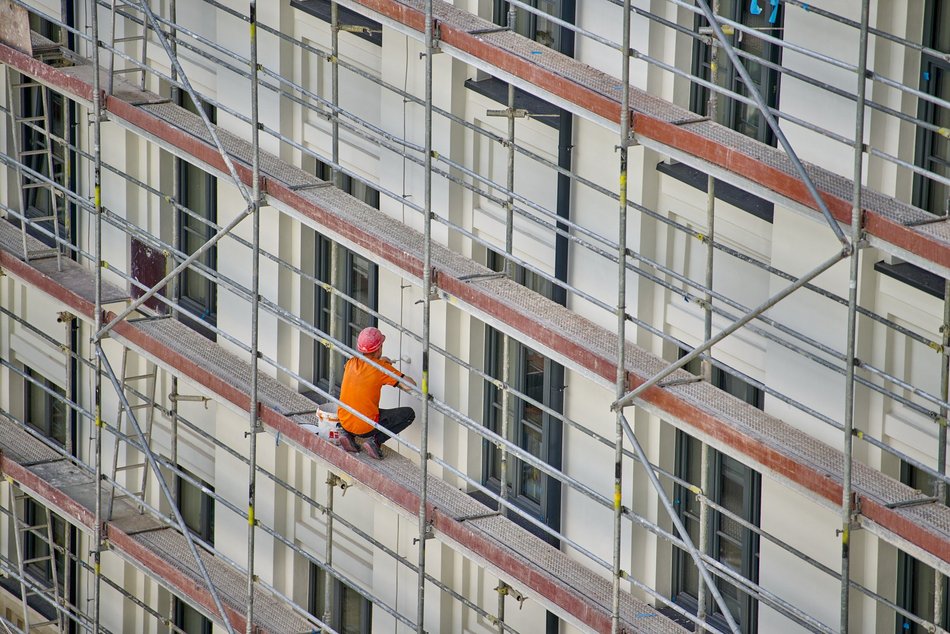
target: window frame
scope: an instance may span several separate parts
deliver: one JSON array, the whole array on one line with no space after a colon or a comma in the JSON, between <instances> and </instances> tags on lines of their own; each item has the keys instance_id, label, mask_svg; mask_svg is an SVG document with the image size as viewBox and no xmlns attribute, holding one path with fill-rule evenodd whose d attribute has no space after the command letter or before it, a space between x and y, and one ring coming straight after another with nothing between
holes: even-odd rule
<instances>
[{"instance_id":1,"label":"window frame","mask_svg":"<svg viewBox=\"0 0 950 634\"><path fill-rule=\"evenodd\" d=\"M739 125L744 104L725 94L717 93L717 121L729 128L771 146L776 146L776 137L762 116L754 135L743 133ZM705 42L704 36L697 35L693 40L692 75L711 82L710 64L713 47ZM770 108L778 108L780 98L781 72L769 66L763 64L763 97ZM716 85L735 93L743 95L743 83L737 71L721 53ZM710 89L692 81L689 100L690 110L703 115L707 114ZM720 16L745 25L752 18L748 2L733 0L732 11ZM763 40L762 44L767 54L764 58L771 64L780 65L782 55L782 47ZM784 25L784 5L779 3L775 25L768 29L768 35L781 39ZM708 24L704 16L697 13L694 18L694 30L698 35ZM727 36L734 47L739 48L742 38L752 36L740 31ZM768 14L770 8L767 4L762 15ZM748 68L748 59L742 58L743 64Z\"/></svg>"},{"instance_id":2,"label":"window frame","mask_svg":"<svg viewBox=\"0 0 950 634\"><path fill-rule=\"evenodd\" d=\"M560 530L561 516L561 482L555 478L539 472L539 494L535 500L525 493L525 469L533 469L516 457L509 456L509 501L555 530ZM554 412L563 413L564 368L556 362L509 337L511 349L509 360L513 365L510 377L514 388L523 394L528 394L528 356L533 353L543 359L543 375L540 402ZM563 423L555 416L542 410L540 424L540 455L533 454L556 469L561 469L563 445ZM485 365L486 373L497 379L502 377L503 333L486 325L486 346ZM484 425L497 434L501 434L501 391L490 380L484 380ZM500 474L495 471L496 456L500 449L485 438L482 443L482 484L495 493L500 494ZM526 404L523 399L513 396L513 424L509 429L509 438L526 451L525 428L538 425L526 419L525 412ZM549 297L555 285L516 264L514 273L515 281ZM499 253L488 251L488 267L494 270L503 270L504 260ZM553 544L558 541L550 535L530 527L539 537Z\"/></svg>"},{"instance_id":3,"label":"window frame","mask_svg":"<svg viewBox=\"0 0 950 634\"><path fill-rule=\"evenodd\" d=\"M710 490L705 493L716 503L724 506L722 497L729 469L739 474L742 484L742 518L756 526L760 526L761 500L761 475L753 469L710 447L709 477ZM673 547L672 598L679 606L696 613L698 598L686 588L688 567L695 565L687 551ZM764 408L764 392L720 367L713 366L711 380L713 385L760 409ZM680 430L676 430L675 473L680 479L690 482L690 466L698 473L701 469L701 441ZM761 540L756 531L740 526L741 540L739 547L741 554L740 574L754 582L758 581ZM680 517L689 532L690 525L696 526L694 542L698 547L699 515L695 494L684 486L676 483L673 488L673 495ZM744 634L752 634L758 630L758 601L736 587L738 611L734 616ZM723 540L725 536L724 520L733 522L719 511L710 509L709 520L713 529L710 533L709 554L720 560ZM712 605L709 621L721 629L728 629L718 606ZM701 360L695 359L683 368L689 372L700 374ZM726 582L720 581L719 586L721 592ZM680 357L688 352L681 348Z\"/></svg>"},{"instance_id":4,"label":"window frame","mask_svg":"<svg viewBox=\"0 0 950 634\"><path fill-rule=\"evenodd\" d=\"M66 390L28 366L24 366L24 386L23 399L24 421L29 425L60 446L64 447L76 444L67 442L75 439L70 419L70 409L63 399L66 399ZM62 408L62 414L63 436L54 435L52 411ZM43 400L43 414L40 421L34 421L33 402L34 391L38 392L39 397ZM62 399L58 399L42 388L45 387L60 395Z\"/></svg>"},{"instance_id":5,"label":"window frame","mask_svg":"<svg viewBox=\"0 0 950 634\"><path fill-rule=\"evenodd\" d=\"M933 622L933 569L902 550L898 549L898 554L895 596L898 606L924 619ZM925 496L933 496L935 492L934 485L936 480L925 472L902 460L900 474L901 482L918 490ZM895 611L895 633L900 634L926 634L925 629ZM950 584L945 578L943 608L944 608L943 623L945 628L950 621ZM930 600L928 614L919 614L916 610L917 594L922 591L928 592ZM942 503L950 505L950 486L945 490L946 498ZM923 580L923 588L920 587Z\"/></svg>"},{"instance_id":6,"label":"window frame","mask_svg":"<svg viewBox=\"0 0 950 634\"><path fill-rule=\"evenodd\" d=\"M333 581L333 586L331 591L332 603L330 622L325 624L342 634L350 634L352 625L344 623L345 603L348 597L355 597L359 602L358 608L359 622L356 626L360 634L371 634L373 606L372 602L355 589L328 572L321 566L311 560L309 564L308 585L308 611L322 621L324 617L325 585L328 578Z\"/></svg>"},{"instance_id":7,"label":"window frame","mask_svg":"<svg viewBox=\"0 0 950 634\"><path fill-rule=\"evenodd\" d=\"M214 498L209 494L204 492L201 487L213 492L215 488L183 467L178 466L178 470L185 474L194 481L202 483L200 488L181 475L176 473L175 480L176 504L188 529L195 535L210 545L214 545L215 511ZM198 495L198 518L190 518L189 509L182 506L182 499L187 495Z\"/></svg>"},{"instance_id":8,"label":"window frame","mask_svg":"<svg viewBox=\"0 0 950 634\"><path fill-rule=\"evenodd\" d=\"M923 174L915 173L914 177L912 198L914 205L937 216L944 216L950 214L950 186L939 185ZM939 140L936 133L918 126L915 153L915 164L928 170L933 163L943 163L946 174L950 177L950 142ZM938 0L928 0L924 23L923 44L931 48L937 48L945 37L950 44L950 8ZM925 54L921 58L921 91L931 95L938 95L942 92L950 93L950 61ZM925 100L919 100L918 117L922 120L932 124L939 124L938 106ZM936 154L934 148L938 142L943 143L948 154L944 159ZM941 209L934 197L941 187L947 193ZM941 34L939 30L941 26L948 30L947 34Z\"/></svg>"},{"instance_id":9,"label":"window frame","mask_svg":"<svg viewBox=\"0 0 950 634\"><path fill-rule=\"evenodd\" d=\"M179 205L191 211L194 216L181 209L176 210L177 240L176 248L187 256L195 251L189 248L185 233L193 233L204 243L216 233L217 213L217 178L195 165L176 157L177 186L176 197ZM178 319L212 341L216 341L216 333L211 327L217 326L217 292L216 283L198 271L194 263L179 275L175 291L176 299L181 306L200 318L196 319L179 313ZM217 248L215 244L199 258L198 263L213 271L217 271ZM191 180L204 179L205 194L202 201L192 201L189 192ZM197 113L197 108L187 93L179 91L179 105L192 113ZM210 121L215 123L216 111L212 105L205 103L203 107Z\"/></svg>"}]
</instances>

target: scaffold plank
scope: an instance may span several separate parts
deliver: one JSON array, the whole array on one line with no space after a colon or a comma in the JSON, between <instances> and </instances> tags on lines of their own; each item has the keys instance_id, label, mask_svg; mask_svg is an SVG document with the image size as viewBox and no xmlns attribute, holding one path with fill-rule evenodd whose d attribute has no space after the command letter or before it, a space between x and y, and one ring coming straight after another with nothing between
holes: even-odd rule
<instances>
[{"instance_id":1,"label":"scaffold plank","mask_svg":"<svg viewBox=\"0 0 950 634\"><path fill-rule=\"evenodd\" d=\"M0 414L0 473L12 479L19 487L85 532L91 532L94 528L96 495L95 478L91 468L81 468L22 429L19 424ZM220 622L220 618L181 533L139 509L134 501L120 496L115 503L113 520L107 524L107 540L113 551L157 581L170 591L205 612L213 621ZM245 631L246 574L199 546L199 552L225 607L234 631ZM271 592L257 586L255 590L255 631L277 634L312 631L313 625ZM102 499L108 499L109 486L104 482L100 488ZM30 461L38 455L46 459L34 465Z\"/></svg>"}]
</instances>

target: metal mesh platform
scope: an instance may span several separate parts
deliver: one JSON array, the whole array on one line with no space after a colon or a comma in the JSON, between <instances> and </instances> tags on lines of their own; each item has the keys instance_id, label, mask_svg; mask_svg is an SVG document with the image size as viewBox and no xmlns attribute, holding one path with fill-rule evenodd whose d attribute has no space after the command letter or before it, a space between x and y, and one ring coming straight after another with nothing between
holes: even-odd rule
<instances>
[{"instance_id":1,"label":"metal mesh platform","mask_svg":"<svg viewBox=\"0 0 950 634\"><path fill-rule=\"evenodd\" d=\"M0 416L0 448L5 459L27 468L42 486L34 482L18 483L58 513L70 518L86 531L91 531L96 500L95 475L89 467L82 468L67 460L5 416ZM152 575L161 583L183 598L194 598L196 589L203 594L205 586L183 535L151 514L141 512L136 502L124 497L117 497L112 521L108 524L110 532L122 531L155 557L171 564L182 575L177 586L165 577L156 575L147 562L141 561L135 553L126 552L116 545L117 540L110 540L113 551ZM255 624L265 632L280 633L313 631L309 621L268 590L258 587L255 591ZM246 612L246 573L232 566L199 546L199 554L224 605L239 614ZM109 488L105 483L100 487L103 501L107 500ZM86 517L77 517L77 509L85 509ZM216 613L211 612L216 621L221 619ZM182 579L188 580L181 586Z\"/></svg>"}]
</instances>

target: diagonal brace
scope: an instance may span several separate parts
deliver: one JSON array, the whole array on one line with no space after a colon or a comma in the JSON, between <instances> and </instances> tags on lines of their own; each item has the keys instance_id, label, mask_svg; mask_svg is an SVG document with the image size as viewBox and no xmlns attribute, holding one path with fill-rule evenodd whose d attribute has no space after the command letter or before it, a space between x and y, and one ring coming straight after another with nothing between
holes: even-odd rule
<instances>
[{"instance_id":1,"label":"diagonal brace","mask_svg":"<svg viewBox=\"0 0 950 634\"><path fill-rule=\"evenodd\" d=\"M739 74L749 94L786 153L793 166L798 174L837 238L844 245L848 245L848 240L838 223L834 218L810 177L768 106L733 47L724 34L718 21L707 0L695 0L696 4L702 11L715 35L730 61ZM864 77L860 76L860 81L864 81Z\"/></svg>"},{"instance_id":2,"label":"diagonal brace","mask_svg":"<svg viewBox=\"0 0 950 634\"><path fill-rule=\"evenodd\" d=\"M251 205L234 218L229 224L222 228L206 242L199 247L196 251L186 258L168 274L127 307L116 317L94 334L93 340L100 340L121 321L158 292L172 279L193 263L226 235L232 231L238 224L254 212L255 206Z\"/></svg>"},{"instance_id":3,"label":"diagonal brace","mask_svg":"<svg viewBox=\"0 0 950 634\"><path fill-rule=\"evenodd\" d=\"M670 517L679 535L690 554L709 592L713 597L727 623L730 630L733 634L739 634L740 630L723 598L704 561L701 554L690 537L678 514L673 507L655 472L626 417L621 413L618 417L626 434L635 450L638 459L645 469L648 477L656 491L660 500Z\"/></svg>"},{"instance_id":4,"label":"diagonal brace","mask_svg":"<svg viewBox=\"0 0 950 634\"><path fill-rule=\"evenodd\" d=\"M611 410L618 410L628 406L645 391L654 386L668 376L705 352L719 342L735 332L797 290L804 286L842 260L850 255L851 248L847 243L842 250L812 270L753 309L711 338L694 349L688 354L671 364L611 405Z\"/></svg>"},{"instance_id":5,"label":"diagonal brace","mask_svg":"<svg viewBox=\"0 0 950 634\"><path fill-rule=\"evenodd\" d=\"M203 562L200 557L190 531L186 525L184 520L155 457L130 405L118 379L101 345L101 340L95 343L97 356L101 361L103 366L119 397L122 406L126 413L140 443L148 463L155 474L162 493L168 502L180 530L185 538L190 552L194 558L202 578L211 596L229 634L235 634L217 591Z\"/></svg>"}]
</instances>

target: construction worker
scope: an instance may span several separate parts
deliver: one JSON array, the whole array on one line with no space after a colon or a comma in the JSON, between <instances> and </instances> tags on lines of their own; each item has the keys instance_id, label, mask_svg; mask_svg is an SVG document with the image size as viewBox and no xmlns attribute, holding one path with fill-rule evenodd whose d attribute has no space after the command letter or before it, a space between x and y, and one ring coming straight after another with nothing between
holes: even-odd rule
<instances>
[{"instance_id":1,"label":"construction worker","mask_svg":"<svg viewBox=\"0 0 950 634\"><path fill-rule=\"evenodd\" d=\"M382 347L386 336L375 327L367 327L360 332L357 342L357 350L365 355L368 360L352 357L345 366L340 395L341 402L376 423L376 428L344 407L338 408L338 416L341 427L340 444L347 452L355 453L360 450L354 437L363 438L362 447L370 456L378 460L382 459L381 445L390 437L381 428L388 430L394 436L409 426L415 418L415 412L410 406L390 409L379 409L381 389L384 385L394 386L408 392L410 385L416 385L415 381L395 368L391 359L382 356ZM386 369L395 376L383 372L380 367Z\"/></svg>"}]
</instances>

